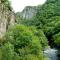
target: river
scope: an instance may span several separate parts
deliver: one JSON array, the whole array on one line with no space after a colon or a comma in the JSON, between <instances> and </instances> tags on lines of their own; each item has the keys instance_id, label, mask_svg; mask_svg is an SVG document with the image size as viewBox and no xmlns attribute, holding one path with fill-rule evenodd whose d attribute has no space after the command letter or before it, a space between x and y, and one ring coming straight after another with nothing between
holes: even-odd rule
<instances>
[{"instance_id":1,"label":"river","mask_svg":"<svg viewBox=\"0 0 60 60\"><path fill-rule=\"evenodd\" d=\"M57 54L57 50L55 49L48 48L50 49L45 49L44 52L44 54L47 59L48 60L58 60Z\"/></svg>"}]
</instances>

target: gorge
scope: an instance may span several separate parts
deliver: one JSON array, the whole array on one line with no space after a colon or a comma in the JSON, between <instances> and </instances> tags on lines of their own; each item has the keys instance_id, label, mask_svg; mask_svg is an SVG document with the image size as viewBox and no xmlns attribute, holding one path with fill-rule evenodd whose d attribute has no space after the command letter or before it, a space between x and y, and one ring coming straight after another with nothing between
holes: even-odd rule
<instances>
[{"instance_id":1,"label":"gorge","mask_svg":"<svg viewBox=\"0 0 60 60\"><path fill-rule=\"evenodd\" d=\"M15 13L12 8L10 4L9 0L0 0L0 60L60 60L60 0L47 0L43 5L33 6L27 6L22 10L24 11Z\"/></svg>"}]
</instances>

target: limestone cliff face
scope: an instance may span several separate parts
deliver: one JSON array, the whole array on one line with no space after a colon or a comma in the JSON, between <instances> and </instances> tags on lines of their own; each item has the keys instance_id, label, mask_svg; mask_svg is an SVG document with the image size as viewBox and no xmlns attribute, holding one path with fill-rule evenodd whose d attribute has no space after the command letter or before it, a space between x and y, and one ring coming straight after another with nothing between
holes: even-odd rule
<instances>
[{"instance_id":1,"label":"limestone cliff face","mask_svg":"<svg viewBox=\"0 0 60 60\"><path fill-rule=\"evenodd\" d=\"M3 0L0 0L0 34L0 38L4 35L7 30L9 25L14 25L15 21L15 17L13 11L12 10L8 10L10 9L4 5L5 4L1 2Z\"/></svg>"},{"instance_id":2,"label":"limestone cliff face","mask_svg":"<svg viewBox=\"0 0 60 60\"><path fill-rule=\"evenodd\" d=\"M37 11L35 10L37 10L36 6L26 6L21 13L20 13L22 17L26 19L30 19L35 15Z\"/></svg>"}]
</instances>

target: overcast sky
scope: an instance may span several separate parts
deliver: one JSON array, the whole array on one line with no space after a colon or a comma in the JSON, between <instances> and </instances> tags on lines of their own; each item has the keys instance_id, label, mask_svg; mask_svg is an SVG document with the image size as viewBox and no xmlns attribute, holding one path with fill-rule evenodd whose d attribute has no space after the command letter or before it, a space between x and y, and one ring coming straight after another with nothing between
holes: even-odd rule
<instances>
[{"instance_id":1,"label":"overcast sky","mask_svg":"<svg viewBox=\"0 0 60 60\"><path fill-rule=\"evenodd\" d=\"M15 12L21 11L20 12L24 9L25 6L36 6L40 4L42 4L47 0L9 0L11 1L11 5L13 8Z\"/></svg>"}]
</instances>

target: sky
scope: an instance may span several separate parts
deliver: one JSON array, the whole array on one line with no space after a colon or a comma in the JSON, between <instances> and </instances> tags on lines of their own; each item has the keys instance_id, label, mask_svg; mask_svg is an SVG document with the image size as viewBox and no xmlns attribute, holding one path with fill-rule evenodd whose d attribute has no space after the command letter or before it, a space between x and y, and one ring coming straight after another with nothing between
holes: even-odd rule
<instances>
[{"instance_id":1,"label":"sky","mask_svg":"<svg viewBox=\"0 0 60 60\"><path fill-rule=\"evenodd\" d=\"M21 12L24 8L26 6L36 6L44 3L46 0L10 0L11 2L11 6L12 6L14 11L17 12Z\"/></svg>"}]
</instances>

